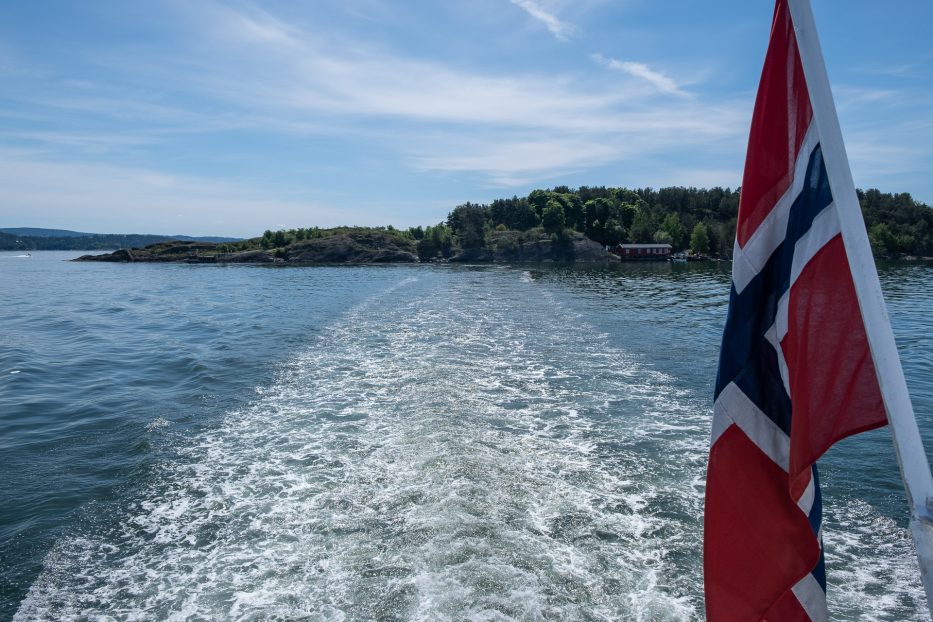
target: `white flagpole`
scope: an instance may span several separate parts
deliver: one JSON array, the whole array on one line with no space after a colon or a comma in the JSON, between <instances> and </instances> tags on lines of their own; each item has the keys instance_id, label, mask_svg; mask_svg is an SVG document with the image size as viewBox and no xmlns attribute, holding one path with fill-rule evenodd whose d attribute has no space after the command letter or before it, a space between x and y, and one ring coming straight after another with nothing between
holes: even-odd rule
<instances>
[{"instance_id":1,"label":"white flagpole","mask_svg":"<svg viewBox=\"0 0 933 622\"><path fill-rule=\"evenodd\" d=\"M843 239L879 383L910 508L910 525L917 551L921 575L932 620L933 616L933 479L914 415L860 208L847 158L809 0L788 0L802 64L805 75L833 198L838 209Z\"/></svg>"}]
</instances>

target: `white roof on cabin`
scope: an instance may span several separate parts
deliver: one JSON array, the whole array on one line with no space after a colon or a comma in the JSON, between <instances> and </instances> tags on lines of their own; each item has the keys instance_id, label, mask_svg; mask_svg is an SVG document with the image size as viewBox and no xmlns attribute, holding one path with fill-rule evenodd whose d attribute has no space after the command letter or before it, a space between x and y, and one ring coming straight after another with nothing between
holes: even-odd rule
<instances>
[{"instance_id":1,"label":"white roof on cabin","mask_svg":"<svg viewBox=\"0 0 933 622\"><path fill-rule=\"evenodd\" d=\"M636 249L659 248L665 248L669 250L673 247L669 244L620 244L615 248L626 249Z\"/></svg>"}]
</instances>

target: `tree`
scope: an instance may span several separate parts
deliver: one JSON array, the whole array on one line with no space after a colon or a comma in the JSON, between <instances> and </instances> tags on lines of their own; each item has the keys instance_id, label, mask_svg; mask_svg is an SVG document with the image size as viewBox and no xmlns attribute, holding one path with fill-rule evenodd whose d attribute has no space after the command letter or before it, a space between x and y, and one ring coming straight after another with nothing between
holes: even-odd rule
<instances>
[{"instance_id":1,"label":"tree","mask_svg":"<svg viewBox=\"0 0 933 622\"><path fill-rule=\"evenodd\" d=\"M677 249L681 249L686 245L687 239L685 228L681 222L680 217L675 213L671 213L665 217L661 225L660 230L666 233L668 237L667 242Z\"/></svg>"},{"instance_id":2,"label":"tree","mask_svg":"<svg viewBox=\"0 0 933 622\"><path fill-rule=\"evenodd\" d=\"M503 224L508 229L524 231L538 225L540 221L538 215L527 199L514 196L510 199L497 199L492 202L489 209L491 222L496 225Z\"/></svg>"},{"instance_id":3,"label":"tree","mask_svg":"<svg viewBox=\"0 0 933 622\"><path fill-rule=\"evenodd\" d=\"M869 228L869 238L873 252L876 256L890 256L896 253L897 249L897 240L890 228L886 223L880 223L874 225Z\"/></svg>"},{"instance_id":4,"label":"tree","mask_svg":"<svg viewBox=\"0 0 933 622\"><path fill-rule=\"evenodd\" d=\"M604 235L603 240L596 240L604 244L612 246L626 242L628 234L624 226L614 218L609 218L605 224L604 229Z\"/></svg>"},{"instance_id":5,"label":"tree","mask_svg":"<svg viewBox=\"0 0 933 622\"><path fill-rule=\"evenodd\" d=\"M542 215L542 225L546 233L557 235L559 237L563 237L566 220L564 208L559 201L555 199L551 199L547 203Z\"/></svg>"},{"instance_id":6,"label":"tree","mask_svg":"<svg viewBox=\"0 0 933 622\"><path fill-rule=\"evenodd\" d=\"M558 195L558 199L564 209L565 219L565 226L575 229L581 232L585 230L585 218L584 203L577 194L567 193Z\"/></svg>"},{"instance_id":7,"label":"tree","mask_svg":"<svg viewBox=\"0 0 933 622\"><path fill-rule=\"evenodd\" d=\"M690 249L695 253L705 254L709 252L709 234L706 225L702 222L698 222L695 226L692 232L690 242Z\"/></svg>"},{"instance_id":8,"label":"tree","mask_svg":"<svg viewBox=\"0 0 933 622\"><path fill-rule=\"evenodd\" d=\"M429 226L425 228L423 237L417 242L416 247L418 255L420 260L425 261L431 260L440 255L446 257L450 257L452 246L450 231L444 224L439 224L433 227Z\"/></svg>"},{"instance_id":9,"label":"tree","mask_svg":"<svg viewBox=\"0 0 933 622\"><path fill-rule=\"evenodd\" d=\"M629 232L632 243L651 243L657 228L647 209L640 209L636 215Z\"/></svg>"},{"instance_id":10,"label":"tree","mask_svg":"<svg viewBox=\"0 0 933 622\"><path fill-rule=\"evenodd\" d=\"M439 249L437 245L431 237L425 237L417 241L416 247L418 256L421 261L428 261L435 258L439 254Z\"/></svg>"},{"instance_id":11,"label":"tree","mask_svg":"<svg viewBox=\"0 0 933 622\"><path fill-rule=\"evenodd\" d=\"M629 203L622 203L618 208L618 219L624 228L632 228L635 217L640 209L638 205ZM647 205L642 202L641 203L647 209Z\"/></svg>"},{"instance_id":12,"label":"tree","mask_svg":"<svg viewBox=\"0 0 933 622\"><path fill-rule=\"evenodd\" d=\"M448 217L447 224L456 236L463 250L477 250L485 247L485 227L488 208L468 202L455 208Z\"/></svg>"},{"instance_id":13,"label":"tree","mask_svg":"<svg viewBox=\"0 0 933 622\"><path fill-rule=\"evenodd\" d=\"M543 212L547 204L551 197L552 192L536 189L530 193L527 200L539 217L543 217Z\"/></svg>"},{"instance_id":14,"label":"tree","mask_svg":"<svg viewBox=\"0 0 933 622\"><path fill-rule=\"evenodd\" d=\"M613 206L612 201L603 197L599 197L585 202L584 207L584 232L588 234L591 229L598 228L595 223L605 223L607 219L611 217L611 213Z\"/></svg>"},{"instance_id":15,"label":"tree","mask_svg":"<svg viewBox=\"0 0 933 622\"><path fill-rule=\"evenodd\" d=\"M511 228L524 231L540 225L540 219L532 206L526 200L519 200L513 213L513 218L510 225L506 224Z\"/></svg>"}]
</instances>

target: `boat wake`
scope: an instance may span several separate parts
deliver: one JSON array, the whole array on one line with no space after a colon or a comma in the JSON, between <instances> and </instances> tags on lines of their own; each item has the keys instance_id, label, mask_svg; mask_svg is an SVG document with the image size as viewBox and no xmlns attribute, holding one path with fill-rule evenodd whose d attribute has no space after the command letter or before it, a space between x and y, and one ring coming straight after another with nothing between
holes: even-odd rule
<instances>
[{"instance_id":1,"label":"boat wake","mask_svg":"<svg viewBox=\"0 0 933 622\"><path fill-rule=\"evenodd\" d=\"M301 354L281 366L276 383L260 388L251 406L228 414L216 428L179 440L178 459L164 465L143 489L124 499L116 520L99 521L60 541L14 620L87 618L146 619L470 620L690 620L702 618L701 515L710 410L708 395L697 395L618 348L538 285L507 271L435 272L375 297L317 336Z\"/></svg>"}]
</instances>

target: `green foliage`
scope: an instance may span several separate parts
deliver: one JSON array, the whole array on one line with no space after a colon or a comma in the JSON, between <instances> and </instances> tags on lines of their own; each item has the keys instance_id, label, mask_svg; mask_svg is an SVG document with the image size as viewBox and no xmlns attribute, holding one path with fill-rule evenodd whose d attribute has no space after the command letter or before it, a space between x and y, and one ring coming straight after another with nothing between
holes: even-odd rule
<instances>
[{"instance_id":1,"label":"green foliage","mask_svg":"<svg viewBox=\"0 0 933 622\"><path fill-rule=\"evenodd\" d=\"M618 219L622 227L630 229L641 206L648 207L642 200L636 203L621 203L616 210L618 214Z\"/></svg>"},{"instance_id":2,"label":"green foliage","mask_svg":"<svg viewBox=\"0 0 933 622\"><path fill-rule=\"evenodd\" d=\"M449 258L452 253L453 246L452 231L442 223L432 227L430 226L425 228L424 237L418 241L416 248L420 260L425 261L433 260L439 257Z\"/></svg>"},{"instance_id":3,"label":"green foliage","mask_svg":"<svg viewBox=\"0 0 933 622\"><path fill-rule=\"evenodd\" d=\"M538 189L531 192L528 197L528 202L534 210L539 219L542 217L545 208L550 197L550 192L548 191Z\"/></svg>"},{"instance_id":4,"label":"green foliage","mask_svg":"<svg viewBox=\"0 0 933 622\"><path fill-rule=\"evenodd\" d=\"M710 252L710 244L709 231L706 225L702 222L698 222L693 229L690 240L690 248L694 253L707 254Z\"/></svg>"},{"instance_id":5,"label":"green foliage","mask_svg":"<svg viewBox=\"0 0 933 622\"><path fill-rule=\"evenodd\" d=\"M898 239L892 232L890 226L885 223L877 223L869 228L868 232L869 238L874 256L887 257L893 255L897 252L899 246Z\"/></svg>"},{"instance_id":6,"label":"green foliage","mask_svg":"<svg viewBox=\"0 0 933 622\"><path fill-rule=\"evenodd\" d=\"M503 225L509 230L524 231L540 225L540 219L533 207L527 199L514 196L510 199L496 199L489 205L489 217L494 226Z\"/></svg>"},{"instance_id":7,"label":"green foliage","mask_svg":"<svg viewBox=\"0 0 933 622\"><path fill-rule=\"evenodd\" d=\"M487 206L468 203L457 207L446 221L455 234L455 243L465 250L489 247L490 234L502 230L501 224L509 231L528 231L542 224L552 233L556 233L559 219L555 205L559 205L564 215L563 229L576 230L603 244L667 242L679 249L688 245L695 250L721 257L731 258L739 203L739 191L726 188L703 189L680 187L632 189L582 186L576 190L559 185L551 190L535 189L524 198L497 199ZM933 255L933 210L915 201L907 194L883 194L875 189L859 193L867 226L885 223L891 236L881 235L882 229L875 232L875 248L886 254ZM550 205L550 214L545 224L544 217Z\"/></svg>"},{"instance_id":8,"label":"green foliage","mask_svg":"<svg viewBox=\"0 0 933 622\"><path fill-rule=\"evenodd\" d=\"M585 212L584 203L580 197L574 194L568 192L557 195L557 198L563 208L565 216L565 226L581 231L585 228Z\"/></svg>"},{"instance_id":9,"label":"green foliage","mask_svg":"<svg viewBox=\"0 0 933 622\"><path fill-rule=\"evenodd\" d=\"M612 198L605 196L601 196L586 201L583 206L584 233L592 239L605 245L613 246L628 241L628 229L631 225L636 211L634 207L628 204L619 204Z\"/></svg>"},{"instance_id":10,"label":"green foliage","mask_svg":"<svg viewBox=\"0 0 933 622\"><path fill-rule=\"evenodd\" d=\"M687 240L687 236L686 231L681 222L677 213L671 213L666 216L662 222L658 233L662 233L666 234L664 243L670 243L674 249L682 249L686 246ZM663 243L657 239L657 233L655 242Z\"/></svg>"},{"instance_id":11,"label":"green foliage","mask_svg":"<svg viewBox=\"0 0 933 622\"><path fill-rule=\"evenodd\" d=\"M486 222L489 216L489 208L468 202L455 208L448 216L447 225L453 232L461 248L465 250L475 251L481 249L485 246L485 238Z\"/></svg>"},{"instance_id":12,"label":"green foliage","mask_svg":"<svg viewBox=\"0 0 933 622\"><path fill-rule=\"evenodd\" d=\"M542 216L542 226L546 233L559 237L563 237L566 224L566 217L564 208L558 200L551 198L548 202L544 209Z\"/></svg>"},{"instance_id":13,"label":"green foliage","mask_svg":"<svg viewBox=\"0 0 933 622\"><path fill-rule=\"evenodd\" d=\"M658 228L655 221L648 209L639 209L632 224L630 232L630 236L632 243L641 244L653 242L654 235Z\"/></svg>"},{"instance_id":14,"label":"green foliage","mask_svg":"<svg viewBox=\"0 0 933 622\"><path fill-rule=\"evenodd\" d=\"M871 189L857 192L874 252L883 256L911 255L926 256L933 256L933 212L928 205L917 202L908 193L890 194Z\"/></svg>"},{"instance_id":15,"label":"green foliage","mask_svg":"<svg viewBox=\"0 0 933 622\"><path fill-rule=\"evenodd\" d=\"M263 234L261 239L259 243L262 249L266 250L274 246L273 239L273 232L270 230L265 230Z\"/></svg>"}]
</instances>

